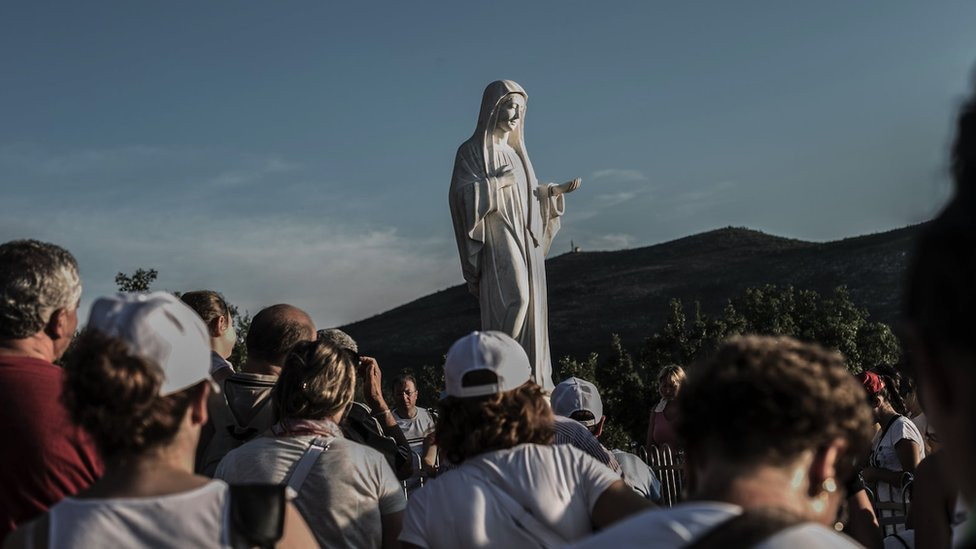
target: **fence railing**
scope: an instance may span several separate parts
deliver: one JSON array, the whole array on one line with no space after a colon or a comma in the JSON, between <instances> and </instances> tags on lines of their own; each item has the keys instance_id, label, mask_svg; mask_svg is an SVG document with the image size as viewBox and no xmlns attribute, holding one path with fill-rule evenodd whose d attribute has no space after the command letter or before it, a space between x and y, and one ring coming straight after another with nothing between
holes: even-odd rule
<instances>
[{"instance_id":1,"label":"fence railing","mask_svg":"<svg viewBox=\"0 0 976 549\"><path fill-rule=\"evenodd\" d=\"M636 452L650 467L661 483L662 493L661 505L670 507L683 500L684 477L683 468L683 453L672 448L666 444L659 447L654 445L648 449L642 446L638 447Z\"/></svg>"}]
</instances>

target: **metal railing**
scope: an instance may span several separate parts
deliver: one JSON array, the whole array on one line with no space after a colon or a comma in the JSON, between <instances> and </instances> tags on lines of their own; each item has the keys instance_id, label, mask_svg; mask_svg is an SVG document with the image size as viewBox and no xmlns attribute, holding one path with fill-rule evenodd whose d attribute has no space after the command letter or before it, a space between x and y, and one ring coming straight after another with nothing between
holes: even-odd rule
<instances>
[{"instance_id":1,"label":"metal railing","mask_svg":"<svg viewBox=\"0 0 976 549\"><path fill-rule=\"evenodd\" d=\"M667 444L660 447L653 445L648 449L642 446L636 448L636 454L648 464L661 483L662 498L660 505L670 507L683 500L684 477L683 470L683 452L674 450Z\"/></svg>"}]
</instances>

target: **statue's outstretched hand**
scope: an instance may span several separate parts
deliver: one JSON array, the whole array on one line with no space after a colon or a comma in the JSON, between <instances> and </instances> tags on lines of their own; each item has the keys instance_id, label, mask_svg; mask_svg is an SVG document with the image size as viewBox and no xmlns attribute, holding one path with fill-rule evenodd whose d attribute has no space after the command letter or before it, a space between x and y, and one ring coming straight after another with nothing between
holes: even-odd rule
<instances>
[{"instance_id":1,"label":"statue's outstretched hand","mask_svg":"<svg viewBox=\"0 0 976 549\"><path fill-rule=\"evenodd\" d=\"M557 185L553 186L550 191L551 196L557 196L561 194L570 193L578 189L581 185L581 178L574 178L576 179Z\"/></svg>"}]
</instances>

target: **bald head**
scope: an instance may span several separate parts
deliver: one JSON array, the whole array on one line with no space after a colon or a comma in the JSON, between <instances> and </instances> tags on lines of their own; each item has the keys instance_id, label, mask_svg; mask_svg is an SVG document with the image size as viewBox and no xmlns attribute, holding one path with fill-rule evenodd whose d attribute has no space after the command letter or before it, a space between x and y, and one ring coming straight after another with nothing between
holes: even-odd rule
<instances>
[{"instance_id":1,"label":"bald head","mask_svg":"<svg viewBox=\"0 0 976 549\"><path fill-rule=\"evenodd\" d=\"M283 364L288 354L297 343L304 341L314 341L316 336L314 323L306 312L287 304L279 304L262 309L252 319L246 339L246 345L249 361L253 359L276 365Z\"/></svg>"}]
</instances>

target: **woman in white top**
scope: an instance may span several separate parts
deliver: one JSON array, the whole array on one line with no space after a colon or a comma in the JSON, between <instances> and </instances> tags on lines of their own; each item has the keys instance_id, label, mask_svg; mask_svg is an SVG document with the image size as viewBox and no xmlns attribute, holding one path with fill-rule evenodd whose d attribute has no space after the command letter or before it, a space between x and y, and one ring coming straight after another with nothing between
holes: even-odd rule
<instances>
[{"instance_id":1,"label":"woman in white top","mask_svg":"<svg viewBox=\"0 0 976 549\"><path fill-rule=\"evenodd\" d=\"M526 547L555 547L577 540L624 517L652 506L624 483L618 474L571 445L551 445L553 415L538 385L530 381L531 370L527 354L515 340L500 332L474 332L455 343L448 353L445 365L446 394L435 432L443 455L457 466L416 491L409 501L400 540L405 548Z\"/></svg>"},{"instance_id":2,"label":"woman in white top","mask_svg":"<svg viewBox=\"0 0 976 549\"><path fill-rule=\"evenodd\" d=\"M295 493L295 503L322 547L396 548L406 501L401 486L384 456L374 449L346 439L338 426L354 397L357 357L351 352L323 340L298 343L288 356L271 396L277 421L269 431L227 454L217 467L215 477L231 482L263 482L288 485Z\"/></svg>"},{"instance_id":3,"label":"woman in white top","mask_svg":"<svg viewBox=\"0 0 976 549\"><path fill-rule=\"evenodd\" d=\"M147 294L120 294L116 297L99 299L93 304L88 325L67 362L64 398L70 417L90 433L106 465L104 476L88 489L55 505L42 517L21 527L9 537L4 547L174 547L229 547L242 536L230 514L232 506L228 484L193 474L194 455L200 431L207 418L206 403L211 388L208 375L210 352L207 328L194 311L167 292ZM267 509L283 514L283 534L278 547L309 547L315 542L298 512L281 500Z\"/></svg>"},{"instance_id":4,"label":"woman in white top","mask_svg":"<svg viewBox=\"0 0 976 549\"><path fill-rule=\"evenodd\" d=\"M881 427L874 439L867 467L862 470L861 474L865 482L870 485L876 485L876 496L879 501L902 502L902 488L907 479L906 473L914 474L916 468L925 455L924 438L912 421L897 412L891 402L890 391L883 379L876 372L868 371L857 376L867 393L875 419ZM899 530L904 529L904 525L900 525Z\"/></svg>"}]
</instances>

